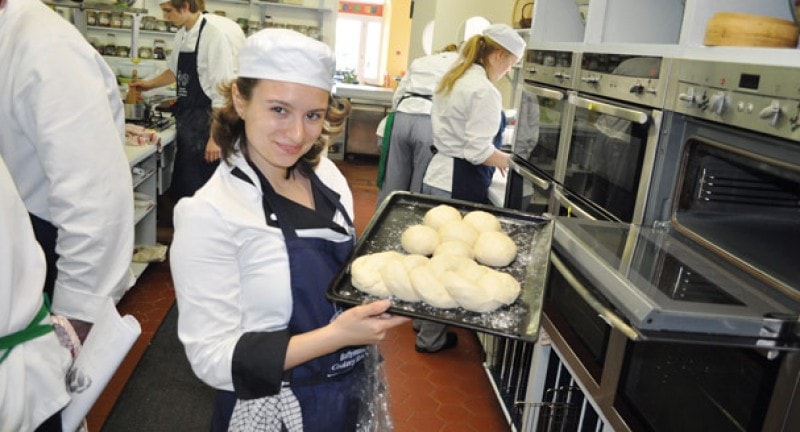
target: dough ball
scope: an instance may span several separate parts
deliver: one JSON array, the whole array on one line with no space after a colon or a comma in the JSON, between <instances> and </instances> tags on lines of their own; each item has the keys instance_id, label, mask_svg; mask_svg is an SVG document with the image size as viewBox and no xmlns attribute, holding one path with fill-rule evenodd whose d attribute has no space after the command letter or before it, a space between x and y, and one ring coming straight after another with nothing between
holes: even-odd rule
<instances>
[{"instance_id":1,"label":"dough ball","mask_svg":"<svg viewBox=\"0 0 800 432\"><path fill-rule=\"evenodd\" d=\"M472 247L466 243L459 241L452 240L448 240L440 243L436 248L433 253L434 256L441 255L452 255L463 256L472 259L473 255Z\"/></svg>"},{"instance_id":2,"label":"dough ball","mask_svg":"<svg viewBox=\"0 0 800 432\"><path fill-rule=\"evenodd\" d=\"M469 311L482 313L492 311L503 305L501 302L494 300L486 289L456 271L448 270L443 273L440 279L445 288L459 305L463 308Z\"/></svg>"},{"instance_id":3,"label":"dough ball","mask_svg":"<svg viewBox=\"0 0 800 432\"><path fill-rule=\"evenodd\" d=\"M417 254L410 254L408 255L404 255L402 259L403 264L408 271L420 265L428 264L429 258L425 256Z\"/></svg>"},{"instance_id":4,"label":"dough ball","mask_svg":"<svg viewBox=\"0 0 800 432\"><path fill-rule=\"evenodd\" d=\"M455 308L459 306L436 276L429 265L421 265L413 269L408 273L413 287L423 301L431 306L444 309Z\"/></svg>"},{"instance_id":5,"label":"dough ball","mask_svg":"<svg viewBox=\"0 0 800 432\"><path fill-rule=\"evenodd\" d=\"M462 220L473 227L480 233L490 231L501 231L501 224L498 218L492 214L485 211L478 210L467 213Z\"/></svg>"},{"instance_id":6,"label":"dough ball","mask_svg":"<svg viewBox=\"0 0 800 432\"><path fill-rule=\"evenodd\" d=\"M514 277L507 273L502 272L484 267L488 270L476 280L478 285L485 289L492 299L506 305L514 303L519 296L521 289L519 282Z\"/></svg>"},{"instance_id":7,"label":"dough ball","mask_svg":"<svg viewBox=\"0 0 800 432\"><path fill-rule=\"evenodd\" d=\"M426 225L419 224L410 226L404 230L401 236L401 245L405 251L410 254L431 255L440 241L439 235L436 230Z\"/></svg>"},{"instance_id":8,"label":"dough ball","mask_svg":"<svg viewBox=\"0 0 800 432\"><path fill-rule=\"evenodd\" d=\"M438 231L441 242L448 241L460 241L472 246L480 233L476 230L471 225L459 220L440 227Z\"/></svg>"},{"instance_id":9,"label":"dough ball","mask_svg":"<svg viewBox=\"0 0 800 432\"><path fill-rule=\"evenodd\" d=\"M473 251L475 258L479 263L495 267L503 267L508 265L515 259L517 252L517 248L515 243L509 236L502 232L490 231L480 234L473 246Z\"/></svg>"},{"instance_id":10,"label":"dough ball","mask_svg":"<svg viewBox=\"0 0 800 432\"><path fill-rule=\"evenodd\" d=\"M466 268L472 266L477 266L477 263L473 260L463 256L453 255L437 255L430 258L428 266L431 268L435 276L440 277L444 272L449 270L460 271L466 271Z\"/></svg>"},{"instance_id":11,"label":"dough ball","mask_svg":"<svg viewBox=\"0 0 800 432\"><path fill-rule=\"evenodd\" d=\"M362 255L354 260L351 265L351 282L354 287L368 294L379 297L388 297L392 294L385 285L380 274L380 270L387 260L393 258L397 258L403 256L399 252L393 251L386 251L373 254Z\"/></svg>"},{"instance_id":12,"label":"dough ball","mask_svg":"<svg viewBox=\"0 0 800 432\"><path fill-rule=\"evenodd\" d=\"M425 214L423 220L423 224L432 228L436 229L456 221L461 221L462 217L460 212L452 206L442 204L428 210Z\"/></svg>"},{"instance_id":13,"label":"dough ball","mask_svg":"<svg viewBox=\"0 0 800 432\"><path fill-rule=\"evenodd\" d=\"M413 288L408 275L408 271L403 262L405 257L393 257L385 261L379 272L385 286L393 295L402 300L410 302L417 302L422 300Z\"/></svg>"}]
</instances>

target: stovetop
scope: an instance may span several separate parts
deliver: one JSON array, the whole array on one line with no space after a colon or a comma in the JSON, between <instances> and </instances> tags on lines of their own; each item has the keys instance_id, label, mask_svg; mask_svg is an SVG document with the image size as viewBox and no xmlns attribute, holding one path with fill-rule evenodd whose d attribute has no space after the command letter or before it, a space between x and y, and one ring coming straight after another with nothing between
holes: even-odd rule
<instances>
[{"instance_id":1,"label":"stovetop","mask_svg":"<svg viewBox=\"0 0 800 432\"><path fill-rule=\"evenodd\" d=\"M151 115L150 119L138 121L129 121L129 123L135 124L146 128L155 130L160 132L169 128L175 124L175 120L174 117L157 113L159 114Z\"/></svg>"}]
</instances>

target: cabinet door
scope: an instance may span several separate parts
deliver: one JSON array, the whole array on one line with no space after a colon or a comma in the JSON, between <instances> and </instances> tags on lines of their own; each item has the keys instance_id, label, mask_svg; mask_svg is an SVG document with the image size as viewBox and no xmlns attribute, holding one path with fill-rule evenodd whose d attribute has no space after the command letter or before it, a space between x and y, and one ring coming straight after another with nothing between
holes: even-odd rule
<instances>
[{"instance_id":1,"label":"cabinet door","mask_svg":"<svg viewBox=\"0 0 800 432\"><path fill-rule=\"evenodd\" d=\"M387 108L381 106L352 103L352 109L347 128L346 143L345 151L349 154L354 153L363 154L380 155L380 149L378 143L377 128L382 119L386 116Z\"/></svg>"}]
</instances>

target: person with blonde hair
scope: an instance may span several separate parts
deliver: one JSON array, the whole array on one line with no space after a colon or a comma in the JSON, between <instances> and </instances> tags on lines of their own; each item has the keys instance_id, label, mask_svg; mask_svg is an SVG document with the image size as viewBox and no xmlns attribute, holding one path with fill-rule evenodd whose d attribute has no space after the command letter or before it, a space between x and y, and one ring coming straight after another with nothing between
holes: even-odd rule
<instances>
[{"instance_id":1,"label":"person with blonde hair","mask_svg":"<svg viewBox=\"0 0 800 432\"><path fill-rule=\"evenodd\" d=\"M329 284L351 255L355 239L353 199L347 181L332 161L321 155L331 138L341 131L351 107L331 95L335 63L333 52L326 44L291 30L269 28L249 36L240 51L238 77L221 90L227 103L214 114L212 133L221 150L221 162L214 174L193 196L181 200L175 208L175 229L170 258L179 314L177 331L195 375L216 390L211 431L354 431L361 402L357 379L365 374L366 345L378 344L388 330L409 320L388 315L390 300L381 300L343 310L325 297Z\"/></svg>"},{"instance_id":2,"label":"person with blonde hair","mask_svg":"<svg viewBox=\"0 0 800 432\"><path fill-rule=\"evenodd\" d=\"M507 169L509 155L499 150L498 134L502 134L504 123L501 94L493 84L503 77L524 54L525 42L512 27L504 24L495 24L467 40L461 48L460 56L455 64L442 78L434 94L431 114L435 152L425 173L422 192L430 195L488 204L488 191L495 168ZM419 323L419 331L416 338L416 350L427 354L456 346L457 340L456 335L446 331L446 325L425 321Z\"/></svg>"}]
</instances>

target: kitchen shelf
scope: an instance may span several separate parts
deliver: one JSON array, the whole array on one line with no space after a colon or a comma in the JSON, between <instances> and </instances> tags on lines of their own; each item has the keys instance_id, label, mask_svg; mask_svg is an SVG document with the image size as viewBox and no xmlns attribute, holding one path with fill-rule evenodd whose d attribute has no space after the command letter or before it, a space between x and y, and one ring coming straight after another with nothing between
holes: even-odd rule
<instances>
[{"instance_id":1,"label":"kitchen shelf","mask_svg":"<svg viewBox=\"0 0 800 432\"><path fill-rule=\"evenodd\" d=\"M130 28L119 28L115 27L95 26L87 26L87 30L98 31L106 31L118 33L123 33L128 34L133 30ZM148 30L140 29L139 32L140 35L165 36L174 37L176 33L170 32L165 32L152 30Z\"/></svg>"}]
</instances>

